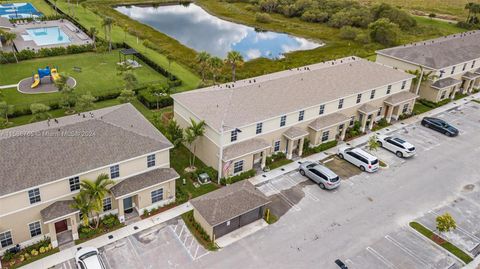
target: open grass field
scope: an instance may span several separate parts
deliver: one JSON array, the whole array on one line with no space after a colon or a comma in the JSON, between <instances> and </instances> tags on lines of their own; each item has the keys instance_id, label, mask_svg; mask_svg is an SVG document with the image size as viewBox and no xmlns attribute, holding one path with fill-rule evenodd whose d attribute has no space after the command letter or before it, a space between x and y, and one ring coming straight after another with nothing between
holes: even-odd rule
<instances>
[{"instance_id":1,"label":"open grass field","mask_svg":"<svg viewBox=\"0 0 480 269\"><path fill-rule=\"evenodd\" d=\"M37 72L37 68L45 68L48 64L50 67L57 66L60 73L64 73L71 76L77 80L76 92L81 93L91 92L94 95L121 89L124 84L122 77L117 70L118 54L117 50L106 54L89 53L43 58L25 61L15 64L1 65L0 80L2 85L16 84L22 79L30 77ZM15 89L2 90L5 100L10 104L20 107L39 102L48 104L51 101L58 100L60 93L36 94L24 94L19 92ZM142 67L133 71L138 80L139 84L154 83L166 83L167 79L157 72L141 62ZM82 68L82 72L77 72L73 71L73 66Z\"/></svg>"}]
</instances>

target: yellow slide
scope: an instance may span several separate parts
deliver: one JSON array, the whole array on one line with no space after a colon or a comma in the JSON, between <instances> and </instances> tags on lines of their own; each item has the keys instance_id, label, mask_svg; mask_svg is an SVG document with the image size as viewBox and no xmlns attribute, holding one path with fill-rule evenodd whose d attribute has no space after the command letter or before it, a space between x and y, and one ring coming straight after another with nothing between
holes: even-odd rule
<instances>
[{"instance_id":1,"label":"yellow slide","mask_svg":"<svg viewBox=\"0 0 480 269\"><path fill-rule=\"evenodd\" d=\"M51 76L54 81L55 81L60 78L60 75L58 73L56 68L52 68L51 71Z\"/></svg>"},{"instance_id":2,"label":"yellow slide","mask_svg":"<svg viewBox=\"0 0 480 269\"><path fill-rule=\"evenodd\" d=\"M40 83L40 78L38 74L35 74L34 77L34 81L32 85L31 84L31 88L33 88L37 87Z\"/></svg>"}]
</instances>

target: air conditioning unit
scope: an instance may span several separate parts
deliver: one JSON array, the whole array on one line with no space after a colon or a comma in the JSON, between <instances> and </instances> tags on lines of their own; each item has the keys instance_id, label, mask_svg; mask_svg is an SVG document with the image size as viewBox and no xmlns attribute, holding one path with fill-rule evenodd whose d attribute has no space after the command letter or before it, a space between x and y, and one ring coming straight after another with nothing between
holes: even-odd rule
<instances>
[{"instance_id":1,"label":"air conditioning unit","mask_svg":"<svg viewBox=\"0 0 480 269\"><path fill-rule=\"evenodd\" d=\"M197 181L201 184L207 184L211 182L210 176L206 173L202 173L198 175Z\"/></svg>"}]
</instances>

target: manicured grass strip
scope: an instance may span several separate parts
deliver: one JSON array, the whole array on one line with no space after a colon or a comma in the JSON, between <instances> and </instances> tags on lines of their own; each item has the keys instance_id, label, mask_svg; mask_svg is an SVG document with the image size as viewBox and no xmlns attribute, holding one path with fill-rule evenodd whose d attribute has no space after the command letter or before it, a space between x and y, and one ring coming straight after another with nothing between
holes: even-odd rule
<instances>
[{"instance_id":1,"label":"manicured grass strip","mask_svg":"<svg viewBox=\"0 0 480 269\"><path fill-rule=\"evenodd\" d=\"M287 159L281 159L279 160L274 162L267 166L272 170L282 166L286 165L294 161Z\"/></svg>"},{"instance_id":2,"label":"manicured grass strip","mask_svg":"<svg viewBox=\"0 0 480 269\"><path fill-rule=\"evenodd\" d=\"M211 251L217 250L218 248L217 246L206 233L200 225L194 218L193 215L193 210L182 214L182 218L184 221L187 227L199 243L207 249Z\"/></svg>"},{"instance_id":3,"label":"manicured grass strip","mask_svg":"<svg viewBox=\"0 0 480 269\"><path fill-rule=\"evenodd\" d=\"M443 248L445 249L460 259L467 264L471 262L473 259L466 253L451 243L445 240L446 241L440 244L436 242L431 237L436 236L432 231L425 227L421 224L417 222L410 222L410 227L411 227L429 239L433 241Z\"/></svg>"},{"instance_id":4,"label":"manicured grass strip","mask_svg":"<svg viewBox=\"0 0 480 269\"><path fill-rule=\"evenodd\" d=\"M417 102L417 104L416 102L413 109L413 113L416 115L424 113L429 111L433 109L434 108L428 107L422 104Z\"/></svg>"},{"instance_id":5,"label":"manicured grass strip","mask_svg":"<svg viewBox=\"0 0 480 269\"><path fill-rule=\"evenodd\" d=\"M58 247L47 252L38 254L37 256L29 256L32 257L18 265L10 266L7 268L12 269L19 268L44 258L48 256L52 255L59 252L60 251Z\"/></svg>"}]
</instances>

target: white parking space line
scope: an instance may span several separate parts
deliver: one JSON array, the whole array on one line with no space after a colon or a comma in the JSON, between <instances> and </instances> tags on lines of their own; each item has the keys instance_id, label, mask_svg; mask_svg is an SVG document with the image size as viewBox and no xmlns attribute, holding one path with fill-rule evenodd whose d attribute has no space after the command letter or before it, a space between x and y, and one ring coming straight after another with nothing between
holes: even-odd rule
<instances>
[{"instance_id":1,"label":"white parking space line","mask_svg":"<svg viewBox=\"0 0 480 269\"><path fill-rule=\"evenodd\" d=\"M419 257L412 251L408 248L404 246L389 235L386 235L385 238L393 244L399 248L407 254L422 264L426 268L434 268L431 266L422 259Z\"/></svg>"},{"instance_id":2,"label":"white parking space line","mask_svg":"<svg viewBox=\"0 0 480 269\"><path fill-rule=\"evenodd\" d=\"M302 190L306 195L308 197L314 201L316 202L321 201L317 197L304 187ZM303 182L304 181L296 182L288 175L285 176L286 180L290 182L295 186L299 184L301 182Z\"/></svg>"},{"instance_id":3,"label":"white parking space line","mask_svg":"<svg viewBox=\"0 0 480 269\"><path fill-rule=\"evenodd\" d=\"M383 263L388 267L390 268L399 269L387 259L384 257L371 247L366 247L367 251Z\"/></svg>"},{"instance_id":4,"label":"white parking space line","mask_svg":"<svg viewBox=\"0 0 480 269\"><path fill-rule=\"evenodd\" d=\"M293 202L284 194L279 190L274 187L271 183L264 184L272 189L277 194L285 201L296 211L300 211L301 209L300 207Z\"/></svg>"}]
</instances>

